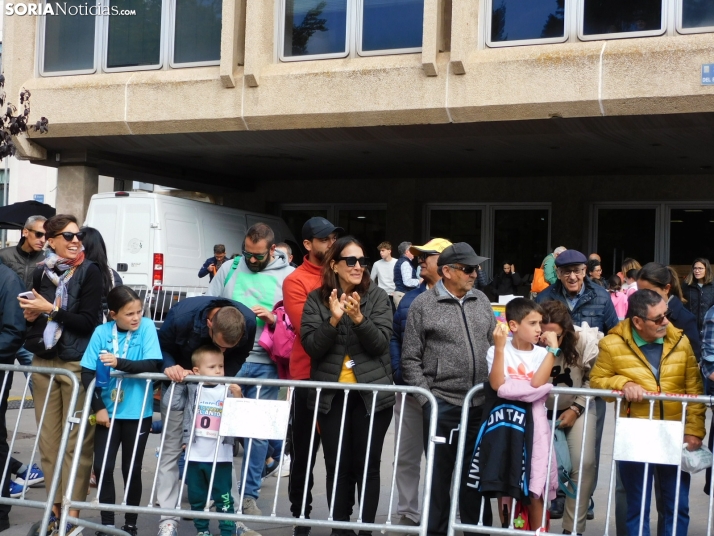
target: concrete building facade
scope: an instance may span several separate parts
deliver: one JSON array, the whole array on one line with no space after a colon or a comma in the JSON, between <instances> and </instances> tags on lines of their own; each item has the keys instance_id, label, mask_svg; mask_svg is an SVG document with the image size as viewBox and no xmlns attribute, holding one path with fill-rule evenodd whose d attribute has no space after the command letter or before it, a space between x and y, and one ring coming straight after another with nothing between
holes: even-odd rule
<instances>
[{"instance_id":1,"label":"concrete building facade","mask_svg":"<svg viewBox=\"0 0 714 536\"><path fill-rule=\"evenodd\" d=\"M468 240L494 261L490 271L508 258L527 274L557 244L601 252L607 274L626 256L685 265L708 251L714 232L714 77L714 6L702 0L640 0L630 3L587 0L265 0L257 3L244 0L121 2L103 0L102 7L134 8L136 15L6 15L3 63L11 101L23 87L32 91L32 116L50 118L50 134L19 141L23 157L58 169L58 204L81 215L99 174L221 194L225 204L281 215L297 230L306 214L325 214L362 236L371 248L383 239L422 241L435 233Z\"/></svg>"}]
</instances>

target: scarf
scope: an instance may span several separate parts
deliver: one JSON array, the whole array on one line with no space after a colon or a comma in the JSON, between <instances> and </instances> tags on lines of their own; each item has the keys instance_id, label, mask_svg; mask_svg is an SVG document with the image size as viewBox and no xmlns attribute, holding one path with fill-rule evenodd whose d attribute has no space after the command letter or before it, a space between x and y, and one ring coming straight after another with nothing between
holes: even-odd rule
<instances>
[{"instance_id":1,"label":"scarf","mask_svg":"<svg viewBox=\"0 0 714 536\"><path fill-rule=\"evenodd\" d=\"M44 270L44 274L57 286L56 290L54 303L57 308L66 310L68 301L68 296L67 287L69 282L76 270L85 260L84 250L80 252L76 259L72 260L59 257L53 250L48 248L45 260L39 263L38 266L42 266ZM58 323L52 319L49 319L43 333L43 341L46 349L51 349L56 345L62 335L63 325ZM59 275L57 271L61 272Z\"/></svg>"}]
</instances>

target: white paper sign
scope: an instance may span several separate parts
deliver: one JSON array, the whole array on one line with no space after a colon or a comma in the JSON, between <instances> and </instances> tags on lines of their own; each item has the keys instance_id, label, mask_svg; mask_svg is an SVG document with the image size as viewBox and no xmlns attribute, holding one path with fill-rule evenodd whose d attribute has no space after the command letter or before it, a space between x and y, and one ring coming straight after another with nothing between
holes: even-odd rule
<instances>
[{"instance_id":1,"label":"white paper sign","mask_svg":"<svg viewBox=\"0 0 714 536\"><path fill-rule=\"evenodd\" d=\"M225 398L219 434L222 436L240 437L247 438L284 440L286 435L289 418L289 402L285 401L239 398Z\"/></svg>"},{"instance_id":2,"label":"white paper sign","mask_svg":"<svg viewBox=\"0 0 714 536\"><path fill-rule=\"evenodd\" d=\"M682 455L683 434L684 430L681 421L650 420L637 418L617 418L613 456L614 460L672 465L679 465Z\"/></svg>"}]
</instances>

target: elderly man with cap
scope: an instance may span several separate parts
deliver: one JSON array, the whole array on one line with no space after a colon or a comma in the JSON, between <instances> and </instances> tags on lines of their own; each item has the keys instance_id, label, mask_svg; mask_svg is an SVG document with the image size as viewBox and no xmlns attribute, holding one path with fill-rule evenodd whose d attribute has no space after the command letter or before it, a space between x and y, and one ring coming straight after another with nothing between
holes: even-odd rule
<instances>
[{"instance_id":1,"label":"elderly man with cap","mask_svg":"<svg viewBox=\"0 0 714 536\"><path fill-rule=\"evenodd\" d=\"M402 420L396 477L398 496L397 513L400 518L398 523L402 525L418 525L420 517L419 502L419 485L422 455L424 451L422 444L423 432L422 420L423 416L421 405L414 396L408 394L404 399L398 394L394 412L396 426ZM422 246L410 246L410 252L417 260L421 269L422 282L418 288L407 293L400 302L393 319L393 333L390 344L391 364L395 383L399 385L405 384L402 377L401 360L403 336L406 325L408 311L413 301L420 295L435 286L440 280L437 263L440 254L448 247L452 245L450 241L440 238L434 238Z\"/></svg>"},{"instance_id":2,"label":"elderly man with cap","mask_svg":"<svg viewBox=\"0 0 714 536\"><path fill-rule=\"evenodd\" d=\"M333 225L330 221L321 217L313 217L306 221L302 229L303 246L308 252L300 266L283 281L283 301L286 312L292 323L297 334L290 356L290 373L293 380L310 380L311 359L303 347L300 337L301 320L305 303L310 292L320 287L322 267L326 253L344 229ZM296 387L291 408L292 415L291 438L291 464L288 491L293 517L300 517L303 505L303 498L305 479L309 480L308 491L305 503L305 515L308 519L311 512L313 476L312 472L315 462L316 453L320 445L320 437L318 431L313 429L312 423L313 415L307 405L309 389L304 387ZM310 532L310 527L296 526L294 530L295 536L307 536ZM314 436L313 456L309 457L310 440Z\"/></svg>"},{"instance_id":3,"label":"elderly man with cap","mask_svg":"<svg viewBox=\"0 0 714 536\"><path fill-rule=\"evenodd\" d=\"M552 300L561 301L568 306L574 324L579 326L586 321L590 327L595 327L604 334L617 325L619 321L608 292L602 287L591 282L585 275L587 259L581 252L571 249L563 252L555 259L555 263L558 280L540 293L536 299L537 304Z\"/></svg>"},{"instance_id":4,"label":"elderly man with cap","mask_svg":"<svg viewBox=\"0 0 714 536\"><path fill-rule=\"evenodd\" d=\"M483 396L475 396L470 407L467 429L459 431L460 418L465 396L473 386L488 381L488 367L485 357L489 347L493 345L493 332L497 323L486 294L473 288L477 275L477 266L484 261L467 243L461 242L444 248L437 261L437 273L443 278L414 299L409 310L403 339L401 356L402 373L405 383L431 391L437 402L437 416L436 435L447 438L446 444L436 445L428 527L428 535L444 535L447 531L451 483L456 459L458 433L466 433L466 445L474 445L482 419ZM462 481L459 503L462 523L478 524L481 505L481 494L464 484L470 465L470 452L466 449L462 475L457 475ZM424 446L427 447L431 410L429 400L421 395L414 395L423 409ZM486 499L483 519L485 524L490 526L492 522L490 503Z\"/></svg>"}]
</instances>

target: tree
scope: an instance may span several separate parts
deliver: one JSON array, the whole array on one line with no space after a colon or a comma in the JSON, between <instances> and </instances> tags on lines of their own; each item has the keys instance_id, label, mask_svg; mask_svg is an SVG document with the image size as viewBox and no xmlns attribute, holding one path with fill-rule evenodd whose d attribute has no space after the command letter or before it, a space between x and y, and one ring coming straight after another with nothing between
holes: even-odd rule
<instances>
[{"instance_id":1,"label":"tree","mask_svg":"<svg viewBox=\"0 0 714 536\"><path fill-rule=\"evenodd\" d=\"M13 141L13 137L32 131L43 134L48 132L48 119L43 117L34 124L28 127L28 123L30 112L30 92L23 88L20 94L20 107L19 114L16 106L8 102L6 110L4 114L0 116L0 120L2 127L0 130L0 159L16 155L16 147ZM4 75L0 74L0 111L6 103L6 95L4 90L5 80Z\"/></svg>"},{"instance_id":2,"label":"tree","mask_svg":"<svg viewBox=\"0 0 714 536\"><path fill-rule=\"evenodd\" d=\"M319 18L326 5L326 1L322 1L316 6L308 11L300 25L293 25L292 42L293 55L303 55L307 54L307 46L309 40L316 31L327 31L328 29L325 24L328 21L324 18Z\"/></svg>"}]
</instances>

